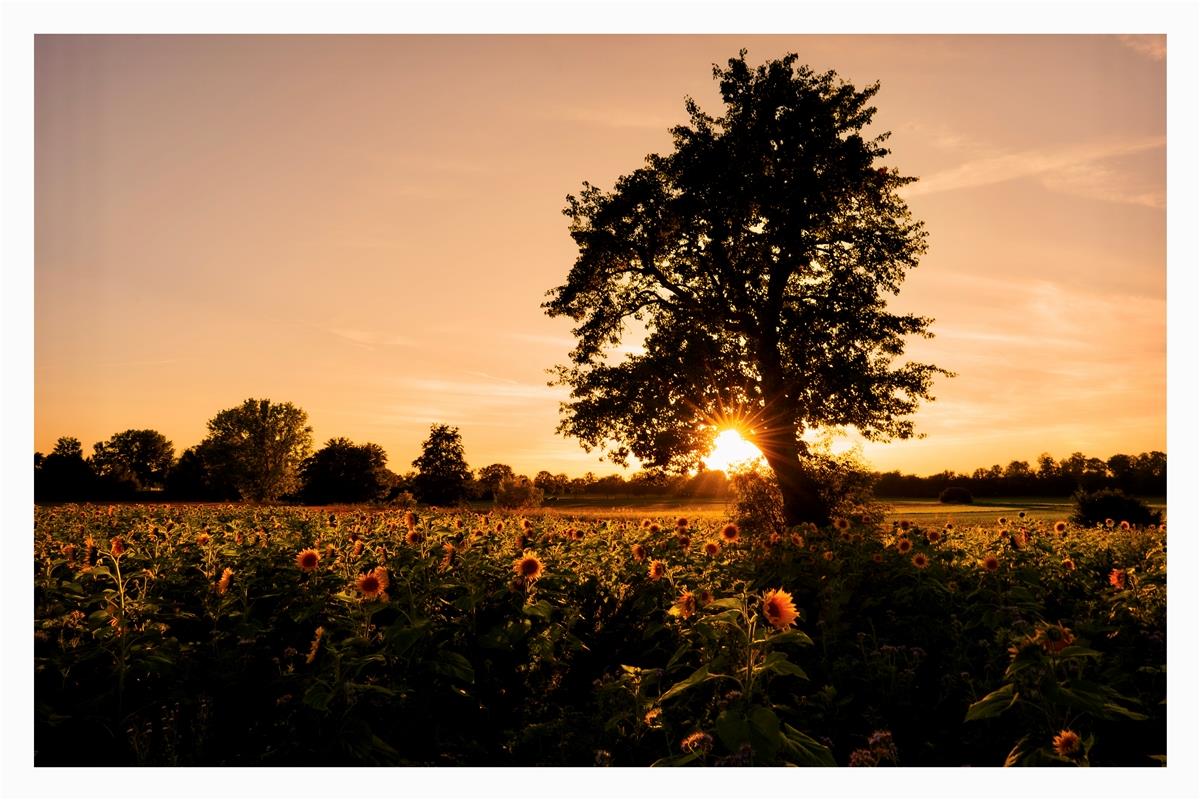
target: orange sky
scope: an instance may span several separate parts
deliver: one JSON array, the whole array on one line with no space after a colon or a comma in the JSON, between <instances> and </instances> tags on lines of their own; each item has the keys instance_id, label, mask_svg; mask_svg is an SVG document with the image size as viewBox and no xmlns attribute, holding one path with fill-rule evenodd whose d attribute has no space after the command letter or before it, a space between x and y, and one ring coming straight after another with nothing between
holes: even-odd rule
<instances>
[{"instance_id":1,"label":"orange sky","mask_svg":"<svg viewBox=\"0 0 1200 800\"><path fill-rule=\"evenodd\" d=\"M1165 37L1043 36L405 36L39 37L36 45L35 448L46 452L64 434L90 445L126 428L155 427L182 449L201 440L209 417L252 396L291 401L308 411L317 444L336 435L383 445L396 472L407 470L432 422L459 425L472 468L502 460L520 471L609 472L615 469L554 432L561 389L548 388L544 370L567 356L570 321L546 319L539 307L546 291L562 282L576 255L560 209L585 179L607 188L651 152L669 150L668 126L682 121L685 94L719 114L710 67L746 47L754 63L796 50L803 61L861 84L881 80L875 130L892 130L890 164L922 180L908 189L909 205L930 231L930 250L897 299L897 309L934 317L935 340L914 342L908 354L955 371L915 419L925 439L865 447L874 467L922 474L1081 451L1098 456L1166 448Z\"/></svg>"}]
</instances>

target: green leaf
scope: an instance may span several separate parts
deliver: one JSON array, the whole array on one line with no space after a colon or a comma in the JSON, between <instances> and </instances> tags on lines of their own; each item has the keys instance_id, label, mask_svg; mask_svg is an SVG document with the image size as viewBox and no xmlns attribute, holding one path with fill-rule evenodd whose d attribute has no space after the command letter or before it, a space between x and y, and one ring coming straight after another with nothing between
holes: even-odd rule
<instances>
[{"instance_id":1,"label":"green leaf","mask_svg":"<svg viewBox=\"0 0 1200 800\"><path fill-rule=\"evenodd\" d=\"M701 754L694 752L681 755L668 757L652 762L651 767L669 767L684 766L697 760Z\"/></svg>"},{"instance_id":2,"label":"green leaf","mask_svg":"<svg viewBox=\"0 0 1200 800\"><path fill-rule=\"evenodd\" d=\"M998 715L1013 705L1018 697L1014 684L1006 684L987 695L969 707L964 721L969 721L990 718Z\"/></svg>"},{"instance_id":3,"label":"green leaf","mask_svg":"<svg viewBox=\"0 0 1200 800\"><path fill-rule=\"evenodd\" d=\"M726 708L718 717L716 721L716 731L723 744L731 751L735 751L743 744L749 741L750 735L749 722L743 714Z\"/></svg>"},{"instance_id":4,"label":"green leaf","mask_svg":"<svg viewBox=\"0 0 1200 800\"><path fill-rule=\"evenodd\" d=\"M751 739L755 752L764 754L772 759L784 744L779 717L772 710L764 706L756 706L750 710L749 720L751 731Z\"/></svg>"},{"instance_id":5,"label":"green leaf","mask_svg":"<svg viewBox=\"0 0 1200 800\"><path fill-rule=\"evenodd\" d=\"M728 676L710 674L709 669L709 665L706 664L698 669L685 679L677 683L665 692L659 699L660 704L699 684L722 677Z\"/></svg>"},{"instance_id":6,"label":"green leaf","mask_svg":"<svg viewBox=\"0 0 1200 800\"><path fill-rule=\"evenodd\" d=\"M742 599L738 598L723 598L712 601L705 606L706 612L712 610L724 610L729 609L741 611L743 607Z\"/></svg>"},{"instance_id":7,"label":"green leaf","mask_svg":"<svg viewBox=\"0 0 1200 800\"><path fill-rule=\"evenodd\" d=\"M449 650L441 650L431 664L432 669L438 673L469 684L474 682L474 670L469 660L460 654Z\"/></svg>"},{"instance_id":8,"label":"green leaf","mask_svg":"<svg viewBox=\"0 0 1200 800\"><path fill-rule=\"evenodd\" d=\"M797 629L793 629L772 635L765 640L768 644L797 644L807 646L812 646L815 642L805 633Z\"/></svg>"},{"instance_id":9,"label":"green leaf","mask_svg":"<svg viewBox=\"0 0 1200 800\"><path fill-rule=\"evenodd\" d=\"M830 749L811 737L790 725L784 724L783 729L783 742L786 751L792 754L799 766L814 766L831 767L836 766L836 762Z\"/></svg>"},{"instance_id":10,"label":"green leaf","mask_svg":"<svg viewBox=\"0 0 1200 800\"><path fill-rule=\"evenodd\" d=\"M549 621L553 613L553 606L548 602L544 600L540 600L535 603L523 607L522 613L527 616L540 618Z\"/></svg>"},{"instance_id":11,"label":"green leaf","mask_svg":"<svg viewBox=\"0 0 1200 800\"><path fill-rule=\"evenodd\" d=\"M772 652L767 655L759 669L760 672L768 672L783 675L790 675L802 678L807 680L807 674L798 666L787 659L786 655L780 652Z\"/></svg>"}]
</instances>

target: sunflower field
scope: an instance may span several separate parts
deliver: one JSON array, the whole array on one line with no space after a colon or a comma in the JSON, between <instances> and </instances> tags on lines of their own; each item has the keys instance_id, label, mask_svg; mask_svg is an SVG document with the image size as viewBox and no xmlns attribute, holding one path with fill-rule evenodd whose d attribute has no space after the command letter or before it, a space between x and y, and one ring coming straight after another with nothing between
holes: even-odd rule
<instances>
[{"instance_id":1,"label":"sunflower field","mask_svg":"<svg viewBox=\"0 0 1200 800\"><path fill-rule=\"evenodd\" d=\"M1163 527L1139 528L1112 521L1094 529L1019 517L968 528L884 524L879 513L861 508L830 525L758 534L718 520L483 514L467 510L319 509L206 505L64 506L35 509L35 765L771 766L1160 765L1166 753L1166 535Z\"/></svg>"}]
</instances>

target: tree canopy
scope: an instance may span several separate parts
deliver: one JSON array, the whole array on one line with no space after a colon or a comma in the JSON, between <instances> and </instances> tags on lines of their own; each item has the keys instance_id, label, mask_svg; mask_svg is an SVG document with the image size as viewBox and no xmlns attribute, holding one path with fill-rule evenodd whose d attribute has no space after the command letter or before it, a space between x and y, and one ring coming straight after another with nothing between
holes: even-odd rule
<instances>
[{"instance_id":1,"label":"tree canopy","mask_svg":"<svg viewBox=\"0 0 1200 800\"><path fill-rule=\"evenodd\" d=\"M163 487L174 462L174 446L163 434L151 429L131 429L113 435L109 440L95 444L92 463L98 477L113 482L126 483L133 491Z\"/></svg>"},{"instance_id":2,"label":"tree canopy","mask_svg":"<svg viewBox=\"0 0 1200 800\"><path fill-rule=\"evenodd\" d=\"M221 476L235 486L242 498L255 501L271 501L298 489L298 467L312 450L312 429L307 424L307 413L288 402L275 404L266 399L247 399L242 405L221 411L208 422L209 434L200 446L208 472Z\"/></svg>"},{"instance_id":3,"label":"tree canopy","mask_svg":"<svg viewBox=\"0 0 1200 800\"><path fill-rule=\"evenodd\" d=\"M393 477L386 467L387 457L382 447L372 443L357 445L345 438L333 438L301 464L302 496L309 503L354 502L377 500L384 496L391 487Z\"/></svg>"},{"instance_id":4,"label":"tree canopy","mask_svg":"<svg viewBox=\"0 0 1200 800\"><path fill-rule=\"evenodd\" d=\"M922 223L914 219L897 191L914 180L883 164L887 132L865 139L863 132L877 110L869 104L880 85L857 89L832 72L816 73L791 54L753 69L742 52L724 68L713 66L725 110L720 117L709 116L690 98L685 102L690 121L673 129L674 151L647 156L645 166L619 178L611 192L585 182L580 194L568 196L565 210L579 255L564 284L550 291L547 314L572 318L577 344L567 365L556 367L556 381L572 389L558 430L624 464L634 455L647 467L680 470L696 467L721 428L736 428L762 451L780 485L788 523L828 520L829 511L807 466L806 432L824 427L852 426L869 439L908 438L915 433L908 417L929 394L933 377L945 370L908 360L897 365L908 336L928 336L929 318L892 312L887 303L927 246ZM642 348L617 362L615 348L637 330L645 330Z\"/></svg>"},{"instance_id":5,"label":"tree canopy","mask_svg":"<svg viewBox=\"0 0 1200 800\"><path fill-rule=\"evenodd\" d=\"M458 428L445 425L432 425L429 436L422 445L422 454L412 462L418 473L413 480L413 487L416 497L423 502L438 505L452 504L463 498L471 475L464 457L464 448Z\"/></svg>"}]
</instances>

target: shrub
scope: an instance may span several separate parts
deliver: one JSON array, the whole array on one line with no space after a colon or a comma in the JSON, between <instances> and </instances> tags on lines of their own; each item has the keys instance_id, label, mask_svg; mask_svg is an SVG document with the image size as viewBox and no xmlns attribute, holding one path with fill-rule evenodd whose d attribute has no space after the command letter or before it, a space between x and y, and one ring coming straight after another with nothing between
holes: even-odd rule
<instances>
[{"instance_id":1,"label":"shrub","mask_svg":"<svg viewBox=\"0 0 1200 800\"><path fill-rule=\"evenodd\" d=\"M541 506L544 499L544 492L523 475L515 478L503 478L495 491L494 500L496 506L504 509L533 508Z\"/></svg>"},{"instance_id":2,"label":"shrub","mask_svg":"<svg viewBox=\"0 0 1200 800\"><path fill-rule=\"evenodd\" d=\"M773 473L762 466L754 465L733 473L730 481L733 509L732 515L740 527L748 531L764 535L784 531L786 527L782 497Z\"/></svg>"},{"instance_id":3,"label":"shrub","mask_svg":"<svg viewBox=\"0 0 1200 800\"><path fill-rule=\"evenodd\" d=\"M1084 526L1092 526L1104 523L1110 519L1117 523L1124 522L1140 526L1161 524L1162 518L1162 511L1152 511L1144 502L1117 489L1103 489L1096 491L1078 490L1073 497L1077 507L1071 521Z\"/></svg>"},{"instance_id":4,"label":"shrub","mask_svg":"<svg viewBox=\"0 0 1200 800\"><path fill-rule=\"evenodd\" d=\"M939 502L946 504L973 504L973 499L971 493L966 487L956 486L948 486L938 495Z\"/></svg>"}]
</instances>

